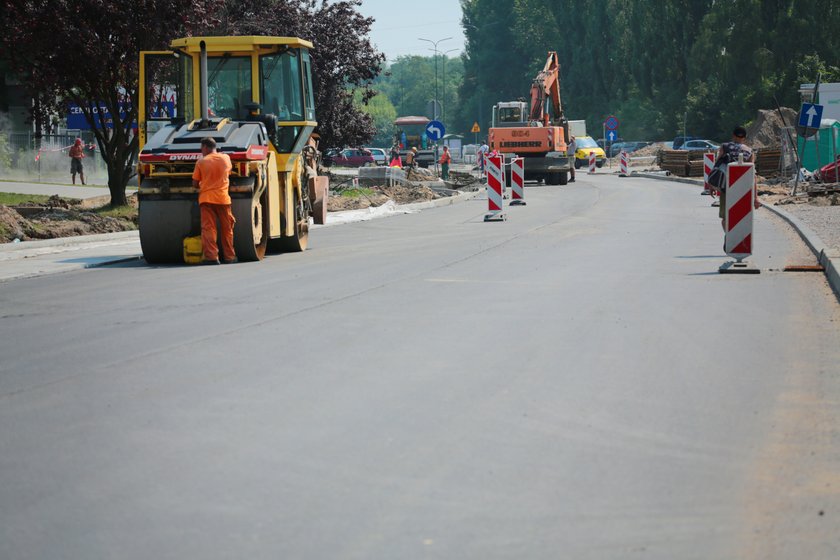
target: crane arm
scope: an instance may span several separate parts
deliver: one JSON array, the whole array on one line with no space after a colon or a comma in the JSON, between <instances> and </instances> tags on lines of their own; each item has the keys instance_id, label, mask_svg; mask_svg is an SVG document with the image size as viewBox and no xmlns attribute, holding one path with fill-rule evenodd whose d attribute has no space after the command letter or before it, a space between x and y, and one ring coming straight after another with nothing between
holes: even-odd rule
<instances>
[{"instance_id":1,"label":"crane arm","mask_svg":"<svg viewBox=\"0 0 840 560\"><path fill-rule=\"evenodd\" d=\"M531 109L530 120L540 122L547 127L550 123L549 114L546 110L547 103L550 98L555 119L563 113L560 99L559 60L556 52L550 50L543 70L538 74L532 83L531 92Z\"/></svg>"}]
</instances>

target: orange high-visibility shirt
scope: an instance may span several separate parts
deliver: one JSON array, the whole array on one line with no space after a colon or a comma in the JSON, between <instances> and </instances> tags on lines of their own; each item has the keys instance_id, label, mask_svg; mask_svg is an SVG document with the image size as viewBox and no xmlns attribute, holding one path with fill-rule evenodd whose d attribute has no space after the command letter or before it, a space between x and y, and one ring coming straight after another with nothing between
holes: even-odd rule
<instances>
[{"instance_id":1,"label":"orange high-visibility shirt","mask_svg":"<svg viewBox=\"0 0 840 560\"><path fill-rule=\"evenodd\" d=\"M444 151L439 161L440 164L446 164L451 162L451 156L449 151Z\"/></svg>"},{"instance_id":2,"label":"orange high-visibility shirt","mask_svg":"<svg viewBox=\"0 0 840 560\"><path fill-rule=\"evenodd\" d=\"M197 162L192 178L199 182L200 189L199 194L199 204L204 203L227 205L231 204L229 193L229 175L232 168L231 160L228 155L216 152L207 155Z\"/></svg>"}]
</instances>

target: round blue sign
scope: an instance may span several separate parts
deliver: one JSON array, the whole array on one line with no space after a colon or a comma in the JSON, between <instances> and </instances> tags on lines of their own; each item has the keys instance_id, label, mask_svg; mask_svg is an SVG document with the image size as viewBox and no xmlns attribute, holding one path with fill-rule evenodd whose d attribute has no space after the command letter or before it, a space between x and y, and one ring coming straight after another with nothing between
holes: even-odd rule
<instances>
[{"instance_id":1,"label":"round blue sign","mask_svg":"<svg viewBox=\"0 0 840 560\"><path fill-rule=\"evenodd\" d=\"M426 134L431 140L436 142L442 138L445 134L445 127L443 123L437 120L433 120L428 123L426 127Z\"/></svg>"},{"instance_id":2,"label":"round blue sign","mask_svg":"<svg viewBox=\"0 0 840 560\"><path fill-rule=\"evenodd\" d=\"M608 130L616 130L619 126L619 122L616 117L612 116L610 116L605 120L604 125Z\"/></svg>"}]
</instances>

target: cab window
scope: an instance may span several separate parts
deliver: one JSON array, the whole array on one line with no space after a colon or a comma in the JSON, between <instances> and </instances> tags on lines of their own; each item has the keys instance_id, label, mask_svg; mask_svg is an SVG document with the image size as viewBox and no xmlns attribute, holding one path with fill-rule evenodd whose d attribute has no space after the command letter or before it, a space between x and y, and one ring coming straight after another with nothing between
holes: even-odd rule
<instances>
[{"instance_id":1,"label":"cab window","mask_svg":"<svg viewBox=\"0 0 840 560\"><path fill-rule=\"evenodd\" d=\"M214 57L208 60L208 104L210 112L210 117L226 117L234 119L243 118L247 115L247 105L252 102L251 85L251 59L247 57L228 57Z\"/></svg>"},{"instance_id":2,"label":"cab window","mask_svg":"<svg viewBox=\"0 0 840 560\"><path fill-rule=\"evenodd\" d=\"M261 82L261 97L264 113L276 115L279 121L304 121L303 96L301 84L301 74L300 57L298 51L291 50L285 52L262 56L260 60Z\"/></svg>"}]
</instances>

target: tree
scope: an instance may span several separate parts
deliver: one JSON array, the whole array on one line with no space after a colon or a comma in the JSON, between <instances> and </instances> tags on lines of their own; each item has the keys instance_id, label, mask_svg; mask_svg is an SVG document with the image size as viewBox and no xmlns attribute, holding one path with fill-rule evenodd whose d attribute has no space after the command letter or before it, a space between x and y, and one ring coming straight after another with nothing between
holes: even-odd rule
<instances>
[{"instance_id":1,"label":"tree","mask_svg":"<svg viewBox=\"0 0 840 560\"><path fill-rule=\"evenodd\" d=\"M15 72L40 101L35 108L43 114L72 102L79 106L96 136L99 148L108 170L112 206L126 204L125 187L134 170L133 161L139 142L132 131L138 112L132 100L137 99L139 50L165 50L171 40L182 36L241 34L296 36L311 40L316 47L313 53L313 74L319 130L325 146L364 143L376 133L370 116L353 105L353 92L360 90L365 101L375 93L366 86L376 77L385 58L372 47L367 35L373 20L357 13L360 0L166 0L139 0L129 3L107 0L80 2L69 0L5 0L0 41ZM110 114L112 123L106 122L105 113Z\"/></svg>"},{"instance_id":2,"label":"tree","mask_svg":"<svg viewBox=\"0 0 840 560\"><path fill-rule=\"evenodd\" d=\"M322 146L360 145L368 142L377 133L371 116L353 103L357 90L364 104L376 94L369 86L381 71L385 57L374 48L368 36L374 20L363 16L357 10L362 0L221 0L220 21L213 34L297 36L313 42L315 48L312 53L314 90L319 133Z\"/></svg>"},{"instance_id":3,"label":"tree","mask_svg":"<svg viewBox=\"0 0 840 560\"><path fill-rule=\"evenodd\" d=\"M386 148L390 147L393 141L395 130L393 123L397 116L397 111L386 94L380 93L369 99L366 104L362 102L362 97L360 91L356 96L356 107L368 114L372 118L376 132L370 143L376 146Z\"/></svg>"},{"instance_id":4,"label":"tree","mask_svg":"<svg viewBox=\"0 0 840 560\"><path fill-rule=\"evenodd\" d=\"M65 108L68 101L78 105L95 135L103 159L107 166L112 206L126 205L125 187L133 171L133 155L137 149L137 138L131 131L137 120L137 106L131 101L137 99L139 51L165 48L170 40L188 31L206 28L211 22L207 0L138 0L128 3L112 0L81 2L70 0L35 1L31 0L5 0L5 22L0 40L11 65L29 91L37 93L41 112L53 108ZM104 108L113 120L107 123Z\"/></svg>"}]
</instances>

